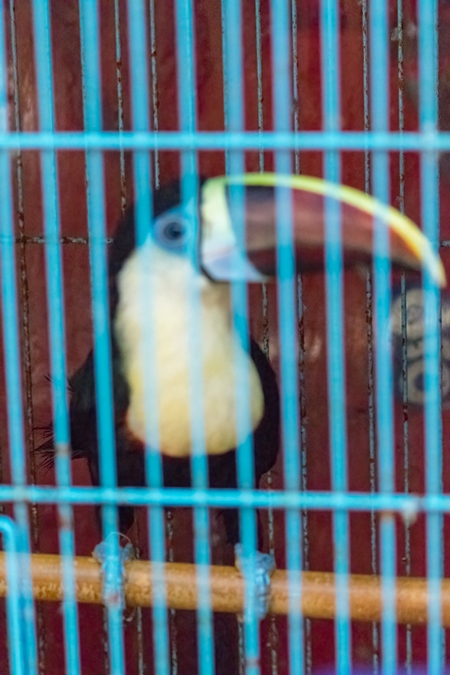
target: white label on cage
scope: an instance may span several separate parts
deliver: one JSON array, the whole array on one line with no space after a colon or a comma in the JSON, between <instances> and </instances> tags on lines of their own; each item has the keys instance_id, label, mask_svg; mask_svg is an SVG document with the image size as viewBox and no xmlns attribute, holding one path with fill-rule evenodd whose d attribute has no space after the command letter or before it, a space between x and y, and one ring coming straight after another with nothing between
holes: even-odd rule
<instances>
[{"instance_id":1,"label":"white label on cage","mask_svg":"<svg viewBox=\"0 0 450 675\"><path fill-rule=\"evenodd\" d=\"M423 406L425 399L425 355L424 322L425 318L424 305L424 294L422 288L415 285L407 287L403 298L399 289L393 293L390 319L391 323L394 373L395 393L399 399L404 400L413 405ZM450 403L450 299L448 295L442 294L441 299L440 329L441 333L441 394L443 403Z\"/></svg>"}]
</instances>

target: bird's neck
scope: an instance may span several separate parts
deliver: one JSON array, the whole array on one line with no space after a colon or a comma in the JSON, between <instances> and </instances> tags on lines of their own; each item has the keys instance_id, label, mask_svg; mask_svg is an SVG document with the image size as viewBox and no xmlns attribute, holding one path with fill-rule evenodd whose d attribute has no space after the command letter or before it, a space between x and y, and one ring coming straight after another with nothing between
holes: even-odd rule
<instances>
[{"instance_id":1,"label":"bird's neck","mask_svg":"<svg viewBox=\"0 0 450 675\"><path fill-rule=\"evenodd\" d=\"M114 328L122 359L124 374L130 389L130 403L127 415L127 424L135 436L168 455L186 456L192 453L191 418L200 420L194 435L202 437L208 454L221 454L237 446L238 387L248 384L249 396L238 397L249 403L249 409L241 428L241 439L253 431L262 417L264 403L260 380L253 362L242 349L232 329L229 286L224 284L217 284L198 274L187 260L161 252L148 263L145 250L139 249L128 259L118 277L119 299L114 324Z\"/></svg>"}]
</instances>

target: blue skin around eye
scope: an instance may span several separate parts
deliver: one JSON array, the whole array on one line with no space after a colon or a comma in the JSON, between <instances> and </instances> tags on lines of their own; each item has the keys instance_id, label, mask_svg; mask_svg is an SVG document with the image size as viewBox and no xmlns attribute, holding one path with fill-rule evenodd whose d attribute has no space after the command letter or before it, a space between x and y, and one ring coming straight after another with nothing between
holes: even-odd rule
<instances>
[{"instance_id":1,"label":"blue skin around eye","mask_svg":"<svg viewBox=\"0 0 450 675\"><path fill-rule=\"evenodd\" d=\"M164 213L155 219L153 227L153 238L156 244L165 249L175 254L184 254L187 250L187 245L188 239L187 235L189 231L189 221L182 207L179 206ZM184 228L184 232L180 237L171 240L164 237L164 229L172 222L176 222L181 224Z\"/></svg>"}]
</instances>

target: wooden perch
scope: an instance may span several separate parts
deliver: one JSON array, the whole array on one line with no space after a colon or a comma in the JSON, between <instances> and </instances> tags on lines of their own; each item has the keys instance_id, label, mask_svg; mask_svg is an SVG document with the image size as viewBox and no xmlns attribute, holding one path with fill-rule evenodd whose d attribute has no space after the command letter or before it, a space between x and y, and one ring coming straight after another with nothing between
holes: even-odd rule
<instances>
[{"instance_id":1,"label":"wooden perch","mask_svg":"<svg viewBox=\"0 0 450 675\"><path fill-rule=\"evenodd\" d=\"M304 616L312 618L331 619L335 618L335 574L321 572L303 572L302 579L301 609ZM365 575L351 575L349 584L350 616L355 621L380 621L382 613L381 577ZM244 586L240 573L234 567L210 566L211 590L211 604L213 611L236 613L242 611ZM401 623L426 624L428 596L426 578L397 578L396 595L397 621ZM166 563L165 570L167 606L174 609L195 610L197 606L196 566L192 564ZM60 555L33 554L30 559L35 600L61 601L63 597L63 585ZM77 601L84 603L103 603L101 566L95 559L87 557L74 557ZM131 561L126 564L125 598L128 605L152 606L152 563L145 561ZM272 576L270 613L286 615L289 610L287 571L277 569ZM450 580L442 580L442 621L444 627L450 627ZM0 597L7 594L5 554L0 552Z\"/></svg>"}]
</instances>

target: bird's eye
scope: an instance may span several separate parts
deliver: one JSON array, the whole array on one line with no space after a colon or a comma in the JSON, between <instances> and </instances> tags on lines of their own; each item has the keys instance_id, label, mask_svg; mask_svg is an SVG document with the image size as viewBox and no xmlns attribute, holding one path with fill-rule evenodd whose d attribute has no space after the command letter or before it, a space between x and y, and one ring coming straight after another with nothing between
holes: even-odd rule
<instances>
[{"instance_id":1,"label":"bird's eye","mask_svg":"<svg viewBox=\"0 0 450 675\"><path fill-rule=\"evenodd\" d=\"M162 246L168 248L174 251L184 249L187 232L187 223L185 218L180 214L173 211L160 216L155 223L155 240Z\"/></svg>"},{"instance_id":2,"label":"bird's eye","mask_svg":"<svg viewBox=\"0 0 450 675\"><path fill-rule=\"evenodd\" d=\"M162 233L163 239L169 243L175 242L183 238L185 233L185 225L181 220L173 219L166 223L163 228Z\"/></svg>"}]
</instances>

